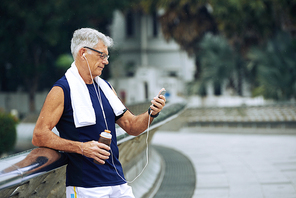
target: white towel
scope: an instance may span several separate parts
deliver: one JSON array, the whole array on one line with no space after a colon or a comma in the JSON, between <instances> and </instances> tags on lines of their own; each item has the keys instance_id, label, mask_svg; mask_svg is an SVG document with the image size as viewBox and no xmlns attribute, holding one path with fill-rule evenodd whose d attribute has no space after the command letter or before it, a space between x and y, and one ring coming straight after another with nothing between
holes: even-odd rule
<instances>
[{"instance_id":1,"label":"white towel","mask_svg":"<svg viewBox=\"0 0 296 198\"><path fill-rule=\"evenodd\" d=\"M70 87L70 93L73 112L74 121L76 128L86 126L92 125L96 124L96 118L87 86L81 77L74 61L71 66L67 71L65 75ZM104 93L108 100L116 116L121 115L126 108L125 107L113 91L109 86L104 80L97 76L94 80L95 80Z\"/></svg>"}]
</instances>

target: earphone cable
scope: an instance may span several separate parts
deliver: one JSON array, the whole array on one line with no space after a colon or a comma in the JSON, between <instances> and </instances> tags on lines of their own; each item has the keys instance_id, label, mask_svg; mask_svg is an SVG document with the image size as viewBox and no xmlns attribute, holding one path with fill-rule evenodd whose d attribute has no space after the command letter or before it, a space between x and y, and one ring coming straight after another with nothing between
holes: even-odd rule
<instances>
[{"instance_id":1,"label":"earphone cable","mask_svg":"<svg viewBox=\"0 0 296 198\"><path fill-rule=\"evenodd\" d=\"M111 148L110 146L111 158L112 164L118 176L124 181L128 183L133 183L144 171L148 165L149 161L149 146L148 142L149 138L149 130L151 115L152 111L151 111L148 117L148 125L147 129L146 144L146 163L144 167L140 173L131 181L128 181L119 174L117 169L114 163L114 159L113 153ZM107 123L105 114L103 106L100 91L98 95L98 92L95 85L92 74L90 68L89 64L85 56L84 57L86 60L90 74L92 81L92 83L96 92L97 97L99 101L102 111L106 127L107 131L108 129L108 125Z\"/></svg>"},{"instance_id":2,"label":"earphone cable","mask_svg":"<svg viewBox=\"0 0 296 198\"><path fill-rule=\"evenodd\" d=\"M140 173L131 181L128 181L121 176L118 172L118 171L115 166L113 158L113 153L111 149L110 149L112 158L111 156L112 163L118 176L124 181L128 183L133 183L144 171L148 165L149 161L149 148L148 144L149 134L150 116L152 112L151 111L148 119L147 135L146 138L146 163L144 167Z\"/></svg>"},{"instance_id":3,"label":"earphone cable","mask_svg":"<svg viewBox=\"0 0 296 198\"><path fill-rule=\"evenodd\" d=\"M105 121L106 129L109 130L108 128L108 124L107 123L105 114L104 109L102 103L102 102L100 91L98 95L98 91L95 85L94 81L90 68L89 64L85 56L84 57L86 60L90 74L92 81L92 83L94 87L97 97L99 101L99 103L101 107L103 115L104 121Z\"/></svg>"}]
</instances>

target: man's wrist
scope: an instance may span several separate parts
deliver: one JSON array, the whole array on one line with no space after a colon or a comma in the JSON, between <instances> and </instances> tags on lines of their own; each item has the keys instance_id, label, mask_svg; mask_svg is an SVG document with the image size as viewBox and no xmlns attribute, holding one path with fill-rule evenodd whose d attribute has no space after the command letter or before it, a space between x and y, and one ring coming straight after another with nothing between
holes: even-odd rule
<instances>
[{"instance_id":1,"label":"man's wrist","mask_svg":"<svg viewBox=\"0 0 296 198\"><path fill-rule=\"evenodd\" d=\"M82 153L82 157L84 155L83 152L83 143L85 142L81 142L81 147L80 148Z\"/></svg>"},{"instance_id":2,"label":"man's wrist","mask_svg":"<svg viewBox=\"0 0 296 198\"><path fill-rule=\"evenodd\" d=\"M154 115L152 115L151 111L152 111L150 107L149 107L148 111L148 115L152 117L153 118L155 118L160 114L158 113Z\"/></svg>"}]
</instances>

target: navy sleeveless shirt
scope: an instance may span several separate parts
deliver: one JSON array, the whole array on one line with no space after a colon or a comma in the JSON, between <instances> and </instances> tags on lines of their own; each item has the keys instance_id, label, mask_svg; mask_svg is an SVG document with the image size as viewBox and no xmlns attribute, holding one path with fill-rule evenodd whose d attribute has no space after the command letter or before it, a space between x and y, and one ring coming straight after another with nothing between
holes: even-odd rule
<instances>
[{"instance_id":1,"label":"navy sleeveless shirt","mask_svg":"<svg viewBox=\"0 0 296 198\"><path fill-rule=\"evenodd\" d=\"M104 165L99 165L94 163L92 158L89 158L76 153L66 153L69 159L69 162L67 166L66 179L66 186L89 187L98 187L118 185L126 183L122 178L124 178L122 167L118 159L119 157L119 151L117 146L117 142L115 130L115 125L116 117L111 106L110 105L102 90L98 88L97 84L95 84L96 87L100 92L109 130L111 131L112 137L112 141L110 146L112 150L113 156L111 155ZM58 86L62 88L64 92L64 111L56 127L60 134L60 137L74 141L85 142L94 140L98 141L101 132L103 132L106 128L100 104L94 88L94 84L87 84L87 86L95 112L96 118L96 124L94 125L84 127L76 128L74 122L72 104L71 106L70 88L67 80L65 76L64 76L56 82L53 86ZM120 176L117 173L112 162L112 156L116 168Z\"/></svg>"}]
</instances>

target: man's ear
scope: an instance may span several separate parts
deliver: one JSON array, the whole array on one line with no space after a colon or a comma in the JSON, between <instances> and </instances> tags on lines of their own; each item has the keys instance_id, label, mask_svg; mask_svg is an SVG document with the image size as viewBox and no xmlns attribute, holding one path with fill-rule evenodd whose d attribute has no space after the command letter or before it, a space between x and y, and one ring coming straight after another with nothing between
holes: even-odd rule
<instances>
[{"instance_id":1,"label":"man's ear","mask_svg":"<svg viewBox=\"0 0 296 198\"><path fill-rule=\"evenodd\" d=\"M87 54L86 50L87 51L85 48L81 48L78 52L77 56L81 57L80 58L85 60L86 59L85 55Z\"/></svg>"}]
</instances>

